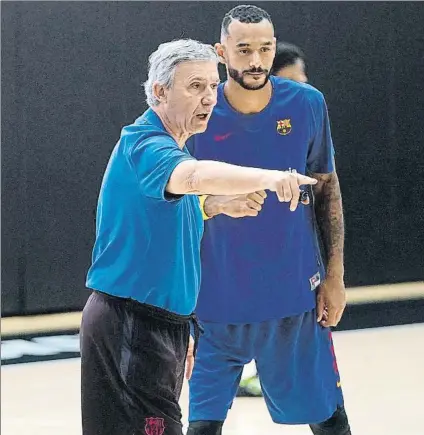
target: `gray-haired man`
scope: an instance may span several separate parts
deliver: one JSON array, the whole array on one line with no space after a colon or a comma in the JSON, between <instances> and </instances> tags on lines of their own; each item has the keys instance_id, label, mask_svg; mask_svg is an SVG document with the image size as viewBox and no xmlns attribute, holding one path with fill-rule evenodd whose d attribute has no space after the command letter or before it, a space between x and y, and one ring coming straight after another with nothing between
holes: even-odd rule
<instances>
[{"instance_id":1,"label":"gray-haired man","mask_svg":"<svg viewBox=\"0 0 424 435\"><path fill-rule=\"evenodd\" d=\"M98 204L96 235L92 263L87 279L87 287L94 290L84 309L81 330L82 390L82 418L84 435L182 434L181 411L178 403L182 386L186 358L186 377L190 378L195 353L193 340L190 340L190 320L194 322L196 337L197 323L193 314L199 289L200 273L200 242L204 230L198 194L233 195L268 189L277 193L279 200L289 202L294 209L299 201L299 185L316 183L312 178L292 173L241 167L213 161L198 161L192 158L185 147L186 140L193 134L205 131L209 118L217 100L218 75L216 54L211 46L190 40L180 40L160 45L157 51L151 55L149 73L145 88L149 109L132 124L123 129L121 137L113 151L103 179Z\"/></svg>"}]
</instances>

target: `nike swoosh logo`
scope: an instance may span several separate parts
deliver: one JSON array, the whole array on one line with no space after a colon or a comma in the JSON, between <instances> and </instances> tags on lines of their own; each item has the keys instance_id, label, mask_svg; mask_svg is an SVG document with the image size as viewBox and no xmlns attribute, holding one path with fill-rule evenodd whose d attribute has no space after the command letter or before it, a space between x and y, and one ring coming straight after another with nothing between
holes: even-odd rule
<instances>
[{"instance_id":1,"label":"nike swoosh logo","mask_svg":"<svg viewBox=\"0 0 424 435\"><path fill-rule=\"evenodd\" d=\"M230 132L229 133L222 135L215 135L214 138L215 141L222 141L226 139L232 135L234 133Z\"/></svg>"}]
</instances>

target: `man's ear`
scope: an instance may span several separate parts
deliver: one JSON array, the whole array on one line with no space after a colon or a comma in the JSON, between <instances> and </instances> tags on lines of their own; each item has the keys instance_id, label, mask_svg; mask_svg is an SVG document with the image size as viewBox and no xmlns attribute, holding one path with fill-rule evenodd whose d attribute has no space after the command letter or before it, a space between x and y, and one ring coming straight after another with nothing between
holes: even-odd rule
<instances>
[{"instance_id":1,"label":"man's ear","mask_svg":"<svg viewBox=\"0 0 424 435\"><path fill-rule=\"evenodd\" d=\"M216 43L214 46L216 52L219 58L219 62L225 64L226 64L225 54L226 55L224 44L223 46L221 43Z\"/></svg>"},{"instance_id":2,"label":"man's ear","mask_svg":"<svg viewBox=\"0 0 424 435\"><path fill-rule=\"evenodd\" d=\"M155 97L158 102L163 103L167 101L167 94L165 86L160 84L157 82L156 81L153 85L153 94Z\"/></svg>"}]
</instances>

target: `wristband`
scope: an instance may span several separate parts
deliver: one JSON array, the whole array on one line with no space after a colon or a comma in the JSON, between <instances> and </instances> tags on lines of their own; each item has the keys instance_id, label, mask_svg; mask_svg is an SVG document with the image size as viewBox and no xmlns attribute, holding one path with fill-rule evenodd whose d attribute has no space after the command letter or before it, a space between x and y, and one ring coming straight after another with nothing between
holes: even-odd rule
<instances>
[{"instance_id":1,"label":"wristband","mask_svg":"<svg viewBox=\"0 0 424 435\"><path fill-rule=\"evenodd\" d=\"M199 197L200 207L202 214L203 219L204 221L210 219L209 215L208 217L204 210L204 205L205 201L208 196L209 195L203 195Z\"/></svg>"}]
</instances>

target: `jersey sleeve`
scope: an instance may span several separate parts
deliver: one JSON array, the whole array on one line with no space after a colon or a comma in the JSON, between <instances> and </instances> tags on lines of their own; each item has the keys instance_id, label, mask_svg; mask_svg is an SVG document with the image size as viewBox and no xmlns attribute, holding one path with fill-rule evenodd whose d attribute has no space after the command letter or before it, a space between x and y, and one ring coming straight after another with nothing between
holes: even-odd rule
<instances>
[{"instance_id":1,"label":"jersey sleeve","mask_svg":"<svg viewBox=\"0 0 424 435\"><path fill-rule=\"evenodd\" d=\"M167 194L165 190L171 175L177 165L186 160L194 160L190 155L182 151L170 136L162 135L156 135L143 140L137 144L129 153L130 162L136 173L141 191L145 195L151 198L168 201L173 199L177 199L180 197L173 197Z\"/></svg>"},{"instance_id":2,"label":"jersey sleeve","mask_svg":"<svg viewBox=\"0 0 424 435\"><path fill-rule=\"evenodd\" d=\"M313 134L309 149L307 160L307 167L310 172L323 174L332 172L335 170L334 165L334 148L331 134L331 130L327 107L324 97L322 95L315 104L314 107L314 119Z\"/></svg>"}]
</instances>

